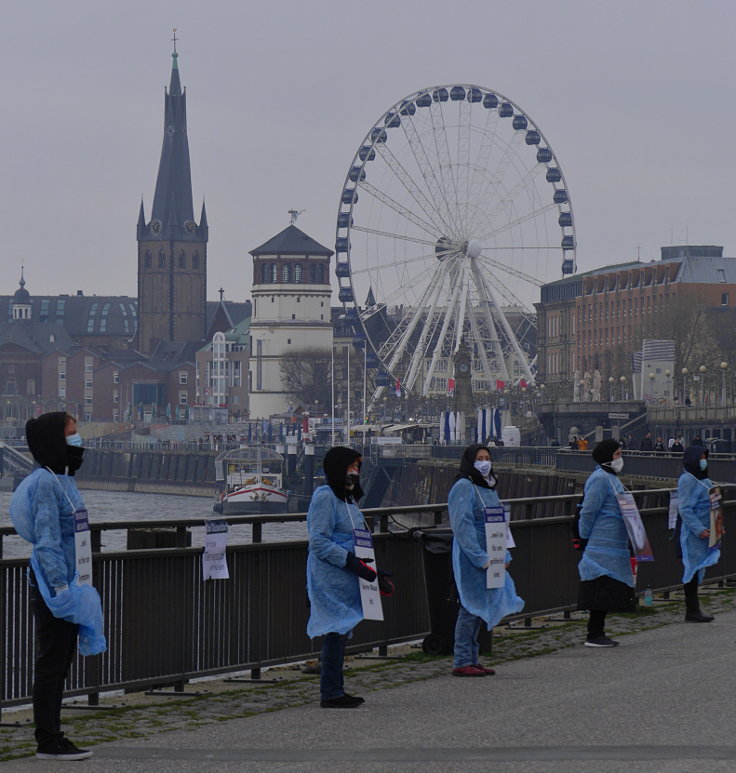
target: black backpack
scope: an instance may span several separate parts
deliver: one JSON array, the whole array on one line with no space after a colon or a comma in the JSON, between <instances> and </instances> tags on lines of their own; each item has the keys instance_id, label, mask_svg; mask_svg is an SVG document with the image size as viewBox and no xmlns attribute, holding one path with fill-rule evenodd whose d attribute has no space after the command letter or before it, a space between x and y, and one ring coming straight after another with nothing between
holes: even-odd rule
<instances>
[{"instance_id":1,"label":"black backpack","mask_svg":"<svg viewBox=\"0 0 736 773\"><path fill-rule=\"evenodd\" d=\"M580 536L579 527L583 502L582 498L576 506L576 512L570 525L573 549L577 551L584 551L589 540Z\"/></svg>"}]
</instances>

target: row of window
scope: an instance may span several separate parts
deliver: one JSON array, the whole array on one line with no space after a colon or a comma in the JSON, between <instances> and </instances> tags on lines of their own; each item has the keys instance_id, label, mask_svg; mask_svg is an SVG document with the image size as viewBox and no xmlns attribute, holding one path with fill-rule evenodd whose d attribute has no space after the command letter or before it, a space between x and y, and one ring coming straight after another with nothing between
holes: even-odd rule
<instances>
[{"instance_id":1,"label":"row of window","mask_svg":"<svg viewBox=\"0 0 736 773\"><path fill-rule=\"evenodd\" d=\"M585 322L587 317L588 322L606 318L633 316L646 313L653 313L664 310L670 296L648 296L637 299L633 298L615 301L608 301L604 304L589 304L578 308L578 318L579 322ZM726 300L727 305L728 293L724 293ZM658 298L660 302L658 307L657 302Z\"/></svg>"},{"instance_id":2,"label":"row of window","mask_svg":"<svg viewBox=\"0 0 736 773\"><path fill-rule=\"evenodd\" d=\"M166 268L166 254L163 249L160 249L157 257L157 266L160 270ZM177 264L179 269L186 269L187 265L186 254L184 250L180 250L177 259ZM195 250L191 257L191 270L199 270L200 266L200 257L198 251ZM144 255L144 268L153 268L153 257L149 249Z\"/></svg>"},{"instance_id":3,"label":"row of window","mask_svg":"<svg viewBox=\"0 0 736 773\"><path fill-rule=\"evenodd\" d=\"M261 266L261 283L300 283L305 282L303 268L301 264L283 264L279 272L279 265L275 263L263 263ZM310 264L308 272L308 283L313 284L325 284L326 265L321 264Z\"/></svg>"}]
</instances>

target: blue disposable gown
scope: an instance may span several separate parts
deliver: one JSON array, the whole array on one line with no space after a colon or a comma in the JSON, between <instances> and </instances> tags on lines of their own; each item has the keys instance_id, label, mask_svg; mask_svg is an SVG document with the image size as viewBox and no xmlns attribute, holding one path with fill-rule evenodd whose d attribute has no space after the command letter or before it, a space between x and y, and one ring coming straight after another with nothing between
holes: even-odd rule
<instances>
[{"instance_id":1,"label":"blue disposable gown","mask_svg":"<svg viewBox=\"0 0 736 773\"><path fill-rule=\"evenodd\" d=\"M106 651L106 643L103 631L103 619L99 594L92 586L77 584L75 539L74 535L74 512L85 507L73 476L55 475L43 467L35 470L24 479L13 494L10 505L10 516L16 530L21 537L33 545L31 561L39 590L47 606L54 616L79 625L79 650L84 656ZM57 596L52 589L68 585L70 589Z\"/></svg>"},{"instance_id":2,"label":"blue disposable gown","mask_svg":"<svg viewBox=\"0 0 736 773\"><path fill-rule=\"evenodd\" d=\"M689 472L684 472L678 480L679 512L682 522L680 538L684 571L682 581L687 584L698 572L698 583L702 582L706 567L716 564L720 557L720 549L711 550L708 546L708 538L702 538L698 535L705 529L710 529L710 504L709 489L714 485L709 478L699 480Z\"/></svg>"},{"instance_id":3,"label":"blue disposable gown","mask_svg":"<svg viewBox=\"0 0 736 773\"><path fill-rule=\"evenodd\" d=\"M452 550L453 570L462 606L470 613L483 619L489 630L504 617L521 611L525 602L517 595L514 583L509 573L505 573L505 587L494 589L486 589L486 571L483 567L490 560L486 548L484 507L500 506L499 497L494 490L474 485L469 479L461 478L451 488L448 500L449 517L454 537ZM512 558L507 550L506 559L508 563Z\"/></svg>"},{"instance_id":4,"label":"blue disposable gown","mask_svg":"<svg viewBox=\"0 0 736 773\"><path fill-rule=\"evenodd\" d=\"M589 581L605 575L621 582L630 587L635 587L628 546L628 536L616 495L624 492L624 487L617 477L604 471L599 465L586 481L579 525L580 536L589 540L578 565L580 580Z\"/></svg>"},{"instance_id":5,"label":"blue disposable gown","mask_svg":"<svg viewBox=\"0 0 736 773\"><path fill-rule=\"evenodd\" d=\"M333 632L347 635L363 618L358 575L344 567L348 551L355 553L353 528L366 529L364 519L356 504L343 501L336 496L328 485L322 485L315 490L307 514L307 524L309 540L309 553L307 561L307 588L312 611L307 626L307 635L312 638Z\"/></svg>"}]
</instances>

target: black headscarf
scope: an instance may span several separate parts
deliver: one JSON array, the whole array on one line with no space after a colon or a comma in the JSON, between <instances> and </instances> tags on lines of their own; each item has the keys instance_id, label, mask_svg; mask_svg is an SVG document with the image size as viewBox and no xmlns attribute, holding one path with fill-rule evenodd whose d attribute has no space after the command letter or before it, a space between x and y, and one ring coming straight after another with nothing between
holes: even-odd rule
<instances>
[{"instance_id":1,"label":"black headscarf","mask_svg":"<svg viewBox=\"0 0 736 773\"><path fill-rule=\"evenodd\" d=\"M347 479L346 474L347 469L356 459L360 468L361 455L353 449L341 446L336 446L329 449L325 455L323 462L323 467L328 484L335 495L340 499L344 501L352 500L356 501L362 497L364 493L358 482L355 483L354 487L350 492L346 488Z\"/></svg>"},{"instance_id":2,"label":"black headscarf","mask_svg":"<svg viewBox=\"0 0 736 773\"><path fill-rule=\"evenodd\" d=\"M65 428L67 414L63 412L50 412L27 421L25 429L28 446L36 462L42 467L47 467L55 473L73 475L81 467L84 449L80 447L69 446L66 441Z\"/></svg>"},{"instance_id":3,"label":"black headscarf","mask_svg":"<svg viewBox=\"0 0 736 773\"><path fill-rule=\"evenodd\" d=\"M684 451L683 458L683 463L684 469L698 479L701 480L708 477L708 470L700 470L699 462L702 455L707 459L709 454L708 450L702 446L694 445L689 447Z\"/></svg>"},{"instance_id":4,"label":"black headscarf","mask_svg":"<svg viewBox=\"0 0 736 773\"><path fill-rule=\"evenodd\" d=\"M476 485L495 490L497 483L497 479L491 471L487 480L481 474L474 466L476 460L476 456L479 450L486 450L492 456L489 448L482 444L472 444L466 448L462 455L457 473L455 477L455 481L462 478L469 479Z\"/></svg>"},{"instance_id":5,"label":"black headscarf","mask_svg":"<svg viewBox=\"0 0 736 773\"><path fill-rule=\"evenodd\" d=\"M592 456L595 461L602 466L605 471L616 476L616 473L609 465L613 458L614 453L621 448L620 442L612 439L605 439L596 445L592 452Z\"/></svg>"}]
</instances>

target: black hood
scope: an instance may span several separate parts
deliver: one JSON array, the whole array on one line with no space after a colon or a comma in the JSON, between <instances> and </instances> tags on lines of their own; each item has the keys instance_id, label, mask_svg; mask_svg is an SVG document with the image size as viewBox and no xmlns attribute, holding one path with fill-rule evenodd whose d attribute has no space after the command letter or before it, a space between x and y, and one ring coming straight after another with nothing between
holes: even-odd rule
<instances>
[{"instance_id":1,"label":"black hood","mask_svg":"<svg viewBox=\"0 0 736 773\"><path fill-rule=\"evenodd\" d=\"M353 449L340 446L336 446L329 449L325 455L323 462L323 467L328 484L333 492L340 499L346 502L350 498L356 501L362 497L364 492L357 482L351 492L346 490L346 469L357 459L360 467L361 455Z\"/></svg>"},{"instance_id":2,"label":"black hood","mask_svg":"<svg viewBox=\"0 0 736 773\"><path fill-rule=\"evenodd\" d=\"M42 467L48 468L57 474L64 474L73 475L81 465L84 449L67 445L65 434L66 412L50 412L29 420L26 424L25 429L28 446L35 461Z\"/></svg>"},{"instance_id":3,"label":"black hood","mask_svg":"<svg viewBox=\"0 0 736 773\"><path fill-rule=\"evenodd\" d=\"M455 479L456 480L463 478L469 479L476 485L495 490L497 483L497 479L492 471L487 481L473 465L476 460L476 456L479 450L486 450L492 456L490 449L486 446L482 444L472 444L466 448L463 453Z\"/></svg>"},{"instance_id":4,"label":"black hood","mask_svg":"<svg viewBox=\"0 0 736 773\"><path fill-rule=\"evenodd\" d=\"M683 465L685 470L700 480L708 477L708 470L700 470L699 463L700 458L704 455L707 460L709 453L703 446L695 445L685 449L683 456Z\"/></svg>"}]
</instances>

